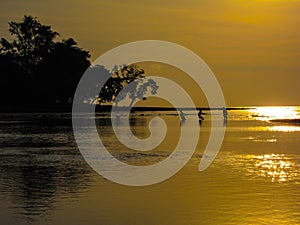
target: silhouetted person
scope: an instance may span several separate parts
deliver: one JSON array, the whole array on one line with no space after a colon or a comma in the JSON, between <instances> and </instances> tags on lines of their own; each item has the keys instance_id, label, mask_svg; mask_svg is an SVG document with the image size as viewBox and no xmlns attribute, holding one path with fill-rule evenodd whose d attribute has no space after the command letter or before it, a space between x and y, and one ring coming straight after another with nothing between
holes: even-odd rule
<instances>
[{"instance_id":1,"label":"silhouetted person","mask_svg":"<svg viewBox=\"0 0 300 225\"><path fill-rule=\"evenodd\" d=\"M204 120L204 117L201 115L203 115L202 110L201 108L198 113L199 121L202 120Z\"/></svg>"},{"instance_id":2,"label":"silhouetted person","mask_svg":"<svg viewBox=\"0 0 300 225\"><path fill-rule=\"evenodd\" d=\"M182 110L180 110L180 118L181 122L185 122L186 118L184 112L183 114Z\"/></svg>"},{"instance_id":3,"label":"silhouetted person","mask_svg":"<svg viewBox=\"0 0 300 225\"><path fill-rule=\"evenodd\" d=\"M222 108L223 112L223 116L224 120L227 120L227 111L225 107Z\"/></svg>"},{"instance_id":4,"label":"silhouetted person","mask_svg":"<svg viewBox=\"0 0 300 225\"><path fill-rule=\"evenodd\" d=\"M202 124L202 120L200 118L199 121L198 120L200 127Z\"/></svg>"}]
</instances>

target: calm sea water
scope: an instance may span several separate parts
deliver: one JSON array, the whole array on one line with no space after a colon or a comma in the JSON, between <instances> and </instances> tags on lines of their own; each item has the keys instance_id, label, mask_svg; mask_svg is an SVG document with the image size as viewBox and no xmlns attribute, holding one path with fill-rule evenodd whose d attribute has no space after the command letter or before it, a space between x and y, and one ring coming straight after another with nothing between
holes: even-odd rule
<instances>
[{"instance_id":1,"label":"calm sea water","mask_svg":"<svg viewBox=\"0 0 300 225\"><path fill-rule=\"evenodd\" d=\"M197 149L192 158L182 170L171 178L161 183L144 187L130 187L117 184L105 179L92 170L82 157L76 145L73 134L70 114L53 113L23 114L0 114L0 224L150 224L255 224L300 224L300 125L286 122L273 122L272 119L285 119L300 118L300 107L285 107L273 108L259 107L254 109L229 111L225 138L222 148L212 165L205 171L199 172L198 167L210 133L210 116L208 111L200 128L201 132ZM145 153L133 151L120 144L114 135L108 114L97 114L98 131L102 141L115 157L129 164L144 165L157 163L169 155L175 147L180 133L180 121L175 112L139 112L132 115L130 122L133 134L141 138L149 137L148 123L153 116L160 115L168 124L168 133L164 142L155 150ZM183 127L198 122L190 119L195 112L187 112L187 120Z\"/></svg>"}]
</instances>

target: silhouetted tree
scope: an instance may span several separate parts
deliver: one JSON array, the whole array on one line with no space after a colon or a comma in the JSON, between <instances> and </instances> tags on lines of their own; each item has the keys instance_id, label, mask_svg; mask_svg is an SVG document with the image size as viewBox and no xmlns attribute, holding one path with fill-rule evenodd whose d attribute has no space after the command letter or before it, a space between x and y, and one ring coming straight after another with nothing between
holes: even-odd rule
<instances>
[{"instance_id":1,"label":"silhouetted tree","mask_svg":"<svg viewBox=\"0 0 300 225\"><path fill-rule=\"evenodd\" d=\"M119 92L127 85L131 82L137 79L144 77L144 70L138 68L137 66L133 65L124 65L118 68L117 66L116 66L113 71L111 76L107 81L100 92L98 100L100 104L103 103L114 101Z\"/></svg>"},{"instance_id":2,"label":"silhouetted tree","mask_svg":"<svg viewBox=\"0 0 300 225\"><path fill-rule=\"evenodd\" d=\"M54 41L60 35L51 29L51 26L41 24L39 20L31 16L25 16L21 22L9 22L9 31L12 37L11 41L4 38L0 38L0 98L2 106L7 106L13 109L22 107L24 108L50 106L58 107L63 106L71 106L77 85L85 71L90 75L98 71L109 80L104 84L96 84L96 78L94 88L100 85L103 87L99 93L93 93L93 87L87 87L87 93L84 99L76 99L76 101L88 102L92 99L93 103L108 103L114 101L116 97L124 87L136 79L145 78L144 71L135 65L126 65L114 68L112 73L102 66L98 66L89 68L90 64L89 60L90 56L89 52L78 47L76 41L71 38L60 41ZM127 96L132 99L132 103L137 99L142 99L150 87L152 93L155 94L158 87L154 80L138 80L135 88L118 98L121 99ZM92 75L90 78L94 79Z\"/></svg>"},{"instance_id":3,"label":"silhouetted tree","mask_svg":"<svg viewBox=\"0 0 300 225\"><path fill-rule=\"evenodd\" d=\"M54 39L58 36L58 32L52 31L50 26L42 25L37 19L30 16L24 16L23 21L19 23L17 22L9 22L9 31L14 39L11 43L2 37L0 41L1 47L0 49L1 53L6 55L11 56L15 65L19 67L19 69L29 74L33 73L36 66L45 59L50 52L54 49L55 45Z\"/></svg>"},{"instance_id":4,"label":"silhouetted tree","mask_svg":"<svg viewBox=\"0 0 300 225\"><path fill-rule=\"evenodd\" d=\"M55 39L59 34L51 29L51 26L41 24L38 19L31 16L24 16L23 21L19 22L9 22L9 31L12 36L12 41L2 38L0 41L0 93L2 104L12 106L12 107L21 105L26 106L35 105L35 107L47 105L67 104L71 105L72 100L77 84L85 70L90 66L90 53L78 47L76 42L71 38L57 42Z\"/></svg>"},{"instance_id":5,"label":"silhouetted tree","mask_svg":"<svg viewBox=\"0 0 300 225\"><path fill-rule=\"evenodd\" d=\"M48 56L47 60L43 61L37 68L37 74L36 79L40 85L38 87L38 93L40 93L48 99L42 98L48 102L54 102L57 104L67 104L71 103L77 86L79 81L87 68L89 67L90 63L88 59L90 57L88 52L83 50L78 47L76 42L72 38L56 43L53 49Z\"/></svg>"},{"instance_id":6,"label":"silhouetted tree","mask_svg":"<svg viewBox=\"0 0 300 225\"><path fill-rule=\"evenodd\" d=\"M115 67L112 75L105 84L101 91L99 95L98 101L100 104L103 103L111 102L116 100L118 102L122 100L127 97L131 98L131 102L130 107L133 103L136 99L142 99L145 95L149 88L152 94L156 94L158 87L155 81L151 79L145 79L144 70L139 68L138 66L131 64L133 65L124 65L120 67ZM135 80L137 80L131 88L127 92L121 93L124 95L118 95L122 89ZM119 97L116 99L117 95Z\"/></svg>"},{"instance_id":7,"label":"silhouetted tree","mask_svg":"<svg viewBox=\"0 0 300 225\"><path fill-rule=\"evenodd\" d=\"M146 98L144 97L148 90L149 91L150 91L152 95L158 94L157 93L158 86L157 84L153 79L149 79L143 80L145 79L140 79L138 83L137 81L137 85L136 88L130 89L129 96L129 97L131 100L130 107L131 107L136 99L140 99L139 100Z\"/></svg>"}]
</instances>

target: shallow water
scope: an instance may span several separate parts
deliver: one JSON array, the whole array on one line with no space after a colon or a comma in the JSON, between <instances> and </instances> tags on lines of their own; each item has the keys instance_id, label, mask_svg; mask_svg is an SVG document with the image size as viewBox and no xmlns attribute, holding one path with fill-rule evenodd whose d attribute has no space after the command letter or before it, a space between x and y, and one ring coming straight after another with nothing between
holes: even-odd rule
<instances>
[{"instance_id":1,"label":"shallow water","mask_svg":"<svg viewBox=\"0 0 300 225\"><path fill-rule=\"evenodd\" d=\"M1 224L179 224L300 224L300 124L295 124L272 122L275 118L286 119L300 117L300 107L284 107L276 109L262 108L246 110L229 110L225 139L223 145L213 164L205 171L199 172L198 167L210 133L210 117L208 113L200 128L201 132L197 149L192 158L182 170L168 180L158 184L142 187L132 187L116 184L100 176L85 162L78 149L74 140L70 114L45 113L31 114L0 114L0 212ZM132 132L140 138L145 138L149 136L148 124L151 118L159 114L168 124L168 135L159 147L149 152L139 152L130 150L118 142L112 131L109 114L97 114L96 121L100 138L114 157L129 164L138 165L147 165L156 163L167 157L175 147L179 137L181 126L189 127L191 123L197 123L192 115L188 115L185 123L180 126L180 121L175 112L143 112L133 114L130 121ZM189 114L196 114L198 112L185 112Z\"/></svg>"}]
</instances>

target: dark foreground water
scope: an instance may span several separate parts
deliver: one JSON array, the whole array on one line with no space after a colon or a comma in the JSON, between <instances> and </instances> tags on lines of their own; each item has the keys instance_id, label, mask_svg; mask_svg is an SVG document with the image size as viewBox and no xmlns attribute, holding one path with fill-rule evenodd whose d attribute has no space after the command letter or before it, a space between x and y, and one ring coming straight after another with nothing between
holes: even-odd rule
<instances>
[{"instance_id":1,"label":"dark foreground water","mask_svg":"<svg viewBox=\"0 0 300 225\"><path fill-rule=\"evenodd\" d=\"M198 166L210 132L210 116L206 115L201 127L200 140L196 152L186 166L177 174L165 182L145 187L131 187L119 185L105 179L92 170L82 157L74 140L70 114L0 114L0 224L125 224L228 224L300 224L300 124L271 122L272 119L283 119L300 118L300 107L282 107L280 108L260 108L249 110L233 110L228 112L227 130L224 143L216 159L208 169L198 173ZM168 123L168 137L157 150L145 153L131 151L118 143L111 128L109 114L97 114L98 131L102 140L116 158L130 164L142 165L156 163L166 157L174 148L179 135L180 124L175 112L143 112L134 114L131 119L132 132L141 137L146 137L150 134L147 128L149 120L158 113ZM189 114L185 126L198 121L189 121Z\"/></svg>"}]
</instances>

